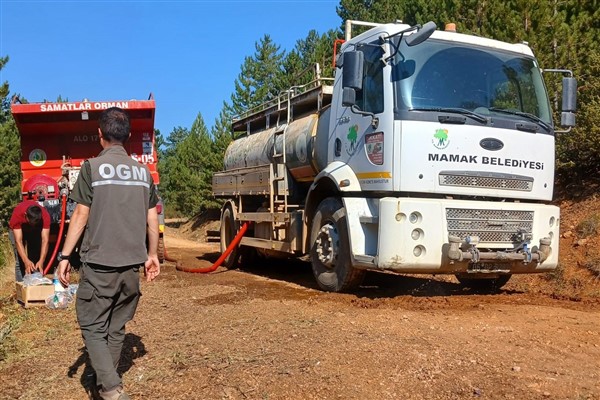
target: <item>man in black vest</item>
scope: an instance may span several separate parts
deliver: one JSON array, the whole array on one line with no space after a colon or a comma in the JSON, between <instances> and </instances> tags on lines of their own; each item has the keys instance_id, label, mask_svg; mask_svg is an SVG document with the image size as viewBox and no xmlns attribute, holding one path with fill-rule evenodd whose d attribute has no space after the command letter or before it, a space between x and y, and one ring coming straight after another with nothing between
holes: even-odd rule
<instances>
[{"instance_id":1,"label":"man in black vest","mask_svg":"<svg viewBox=\"0 0 600 400\"><path fill-rule=\"evenodd\" d=\"M158 235L157 198L152 178L147 167L132 159L123 147L130 134L129 116L121 109L114 107L106 110L101 114L99 122L99 137L103 150L97 157L84 161L70 198L77 203L62 250L59 254L59 279L64 286L68 286L70 279L70 257L80 236L84 233L80 253L82 264L76 306L77 317L90 360L95 371L101 399L126 400L131 398L123 391L122 381L117 371L125 333L125 324L132 319L135 313L140 295L139 269L143 264L147 281L152 281L160 272L160 266L157 256ZM146 250L146 234L149 238Z\"/></svg>"}]
</instances>

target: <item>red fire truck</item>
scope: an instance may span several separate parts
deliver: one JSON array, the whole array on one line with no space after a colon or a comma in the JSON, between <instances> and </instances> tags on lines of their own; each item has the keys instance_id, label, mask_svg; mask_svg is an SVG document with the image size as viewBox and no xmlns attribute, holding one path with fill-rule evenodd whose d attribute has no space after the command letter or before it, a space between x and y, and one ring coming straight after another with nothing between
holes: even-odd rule
<instances>
[{"instance_id":1,"label":"red fire truck","mask_svg":"<svg viewBox=\"0 0 600 400\"><path fill-rule=\"evenodd\" d=\"M99 142L98 129L98 119L101 112L109 107L120 107L129 113L131 124L131 136L124 146L132 158L148 166L156 185L160 183L157 168L157 155L154 133L155 103L152 93L147 100L101 101L61 102L23 103L16 97L11 104L11 110L20 134L21 142L21 150L22 194L23 198L36 200L48 210L52 218L51 237L51 249L45 272L48 272L67 230L69 219L76 205L67 198L78 176L82 164L85 159L96 156L102 149ZM164 260L164 217L162 203L158 205L160 227L159 258Z\"/></svg>"}]
</instances>

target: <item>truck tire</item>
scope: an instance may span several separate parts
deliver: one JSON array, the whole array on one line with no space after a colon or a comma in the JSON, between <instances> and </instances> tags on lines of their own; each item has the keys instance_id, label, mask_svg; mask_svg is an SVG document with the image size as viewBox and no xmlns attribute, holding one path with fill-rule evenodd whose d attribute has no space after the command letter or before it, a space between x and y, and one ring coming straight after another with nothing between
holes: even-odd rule
<instances>
[{"instance_id":1,"label":"truck tire","mask_svg":"<svg viewBox=\"0 0 600 400\"><path fill-rule=\"evenodd\" d=\"M261 257L258 253L256 248L251 247L247 246L240 246L239 250L238 267L242 269L250 267L257 265L260 261Z\"/></svg>"},{"instance_id":2,"label":"truck tire","mask_svg":"<svg viewBox=\"0 0 600 400\"><path fill-rule=\"evenodd\" d=\"M162 235L159 238L158 242L157 251L158 259L161 264L164 263L165 259L165 250L164 239Z\"/></svg>"},{"instance_id":3,"label":"truck tire","mask_svg":"<svg viewBox=\"0 0 600 400\"><path fill-rule=\"evenodd\" d=\"M220 228L220 250L222 254L233 240L239 229L238 225L235 220L231 207L226 207L221 215ZM240 252L240 248L238 245L221 264L228 269L233 269L237 267L237 263Z\"/></svg>"},{"instance_id":4,"label":"truck tire","mask_svg":"<svg viewBox=\"0 0 600 400\"><path fill-rule=\"evenodd\" d=\"M464 287L469 288L475 291L485 293L491 293L496 292L504 286L508 282L511 277L511 274L501 275L495 278L475 278L464 275L457 274L456 277L460 283Z\"/></svg>"},{"instance_id":5,"label":"truck tire","mask_svg":"<svg viewBox=\"0 0 600 400\"><path fill-rule=\"evenodd\" d=\"M366 271L355 268L351 265L349 239L347 228L347 218L346 211L341 201L336 198L327 198L320 203L314 216L311 228L311 242L310 255L313 273L320 288L325 291L338 292L349 291L358 287L363 281Z\"/></svg>"}]
</instances>

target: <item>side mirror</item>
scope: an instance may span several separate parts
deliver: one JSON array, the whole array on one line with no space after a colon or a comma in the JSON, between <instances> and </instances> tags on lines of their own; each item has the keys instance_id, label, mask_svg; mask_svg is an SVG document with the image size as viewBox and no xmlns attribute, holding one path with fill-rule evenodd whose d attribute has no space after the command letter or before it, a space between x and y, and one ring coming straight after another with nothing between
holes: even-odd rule
<instances>
[{"instance_id":1,"label":"side mirror","mask_svg":"<svg viewBox=\"0 0 600 400\"><path fill-rule=\"evenodd\" d=\"M336 56L334 66L338 69L342 68L343 66L343 53L341 54L339 54Z\"/></svg>"},{"instance_id":2,"label":"side mirror","mask_svg":"<svg viewBox=\"0 0 600 400\"><path fill-rule=\"evenodd\" d=\"M575 116L577 96L577 83L575 78L571 77L563 77L562 82L562 101L561 126L566 127L572 127L576 126L576 120Z\"/></svg>"},{"instance_id":3,"label":"side mirror","mask_svg":"<svg viewBox=\"0 0 600 400\"><path fill-rule=\"evenodd\" d=\"M560 132L565 133L570 131L572 127L576 126L576 119L575 115L577 95L577 83L575 78L573 78L573 74L571 70L561 69L543 69L542 73L557 73L563 75L562 82L562 99L561 126L568 129L560 131L561 130L554 130L558 133Z\"/></svg>"},{"instance_id":4,"label":"side mirror","mask_svg":"<svg viewBox=\"0 0 600 400\"><path fill-rule=\"evenodd\" d=\"M364 55L362 51L348 51L343 54L343 62L342 85L342 89L350 88L356 90L361 90L362 88L363 75Z\"/></svg>"},{"instance_id":5,"label":"side mirror","mask_svg":"<svg viewBox=\"0 0 600 400\"><path fill-rule=\"evenodd\" d=\"M417 32L410 35L406 38L406 42L407 46L411 47L419 44L423 42L428 39L437 28L436 24L432 21L429 21L420 29Z\"/></svg>"},{"instance_id":6,"label":"side mirror","mask_svg":"<svg viewBox=\"0 0 600 400\"><path fill-rule=\"evenodd\" d=\"M563 77L562 82L562 90L563 94L562 105L562 111L569 111L574 112L576 111L577 89L577 82L575 78L571 77Z\"/></svg>"},{"instance_id":7,"label":"side mirror","mask_svg":"<svg viewBox=\"0 0 600 400\"><path fill-rule=\"evenodd\" d=\"M342 106L345 107L351 107L356 105L356 93L355 89L349 87L345 87L343 88L342 97Z\"/></svg>"}]
</instances>

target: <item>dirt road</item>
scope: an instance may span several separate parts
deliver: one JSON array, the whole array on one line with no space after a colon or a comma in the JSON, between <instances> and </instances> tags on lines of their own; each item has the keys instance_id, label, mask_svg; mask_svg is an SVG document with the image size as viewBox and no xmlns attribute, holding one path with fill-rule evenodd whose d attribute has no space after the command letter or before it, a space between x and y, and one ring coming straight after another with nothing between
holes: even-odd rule
<instances>
[{"instance_id":1,"label":"dirt road","mask_svg":"<svg viewBox=\"0 0 600 400\"><path fill-rule=\"evenodd\" d=\"M143 297L135 320L130 323L121 368L127 388L133 398L160 399L591 399L600 399L600 305L594 299L577 301L559 300L521 289L518 278L497 295L479 295L462 291L453 281L372 273L359 292L350 295L318 292L307 263L278 260L239 271L220 270L208 275L175 272L174 263L167 263L156 283L143 285ZM72 308L64 311L39 310L27 311L27 320L20 326L8 357L0 363L0 398L45 399L86 399L85 383L88 369ZM169 254L189 266L207 266L218 257L218 247L169 236L166 242Z\"/></svg>"}]
</instances>

